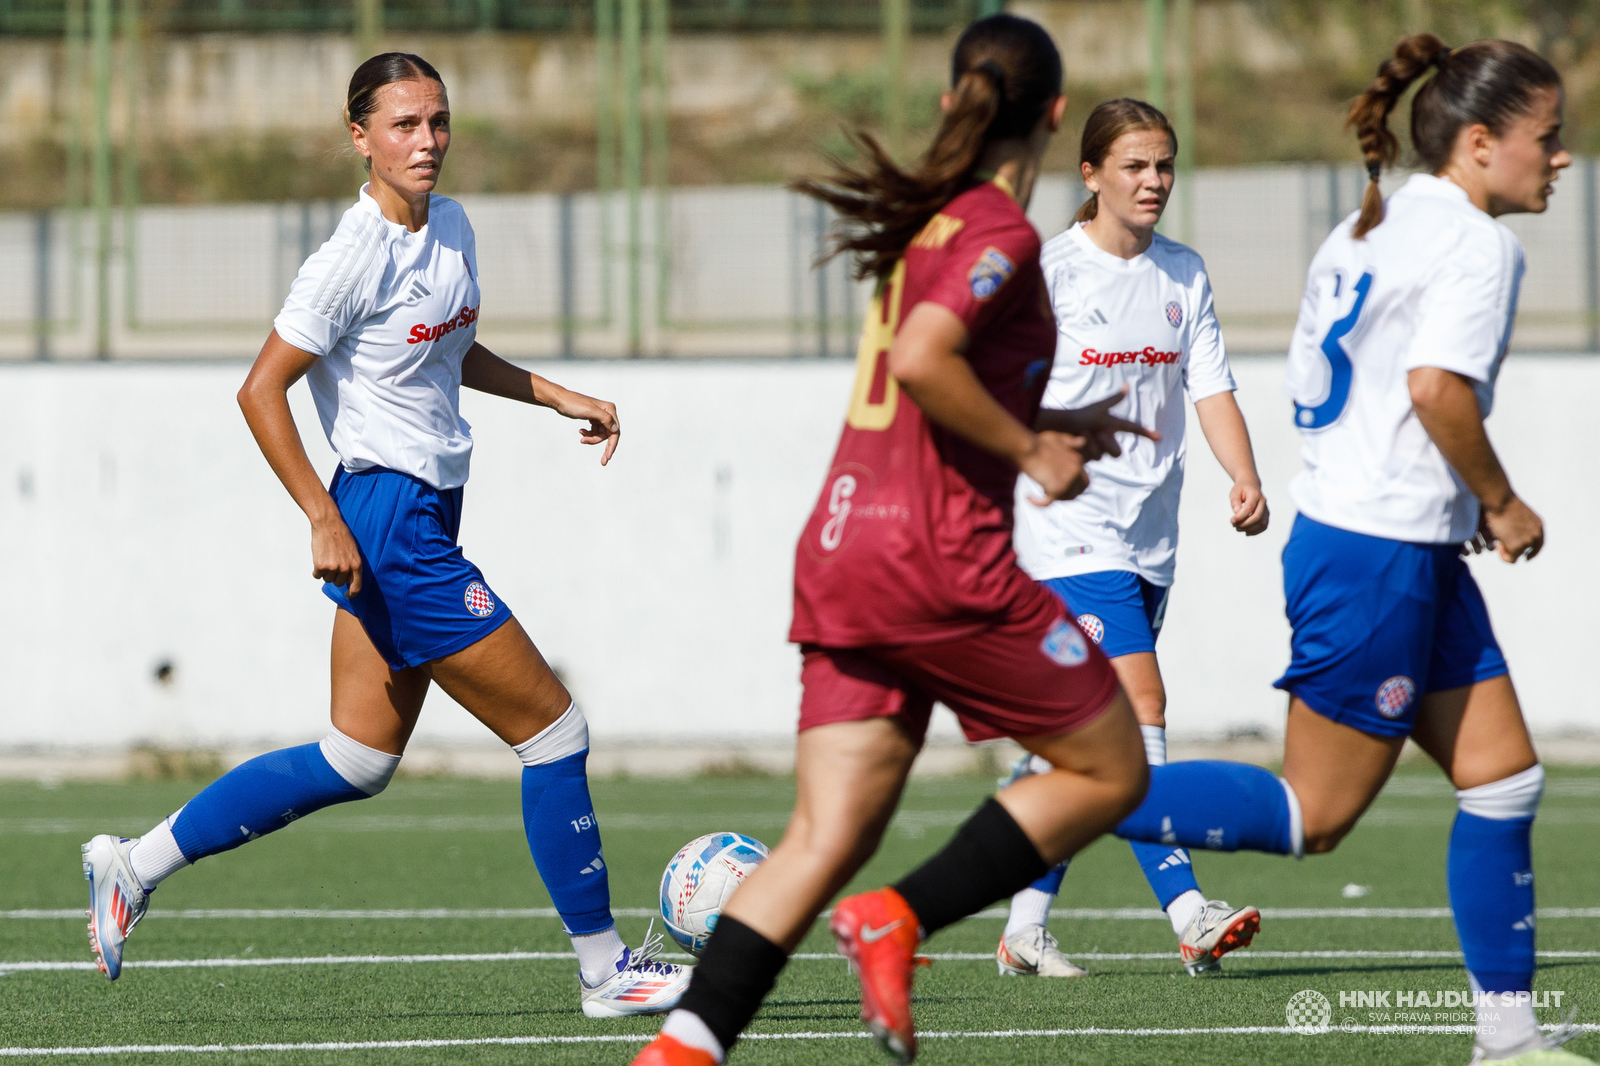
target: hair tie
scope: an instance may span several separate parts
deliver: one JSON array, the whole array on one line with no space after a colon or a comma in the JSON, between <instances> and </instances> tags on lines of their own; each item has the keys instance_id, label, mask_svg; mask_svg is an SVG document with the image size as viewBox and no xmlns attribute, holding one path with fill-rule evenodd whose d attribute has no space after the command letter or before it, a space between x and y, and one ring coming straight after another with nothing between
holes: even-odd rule
<instances>
[{"instance_id":1,"label":"hair tie","mask_svg":"<svg viewBox=\"0 0 1600 1066\"><path fill-rule=\"evenodd\" d=\"M1444 64L1453 51L1449 46L1444 46L1435 54L1431 61L1434 66L1442 68Z\"/></svg>"},{"instance_id":2,"label":"hair tie","mask_svg":"<svg viewBox=\"0 0 1600 1066\"><path fill-rule=\"evenodd\" d=\"M1370 181L1375 182L1379 182L1382 166L1381 160L1371 160L1366 163L1366 168Z\"/></svg>"},{"instance_id":3,"label":"hair tie","mask_svg":"<svg viewBox=\"0 0 1600 1066\"><path fill-rule=\"evenodd\" d=\"M993 82L998 92L1003 98L1005 94L1006 82L1004 69L995 61L991 59L987 59L975 65L972 69L988 76Z\"/></svg>"}]
</instances>

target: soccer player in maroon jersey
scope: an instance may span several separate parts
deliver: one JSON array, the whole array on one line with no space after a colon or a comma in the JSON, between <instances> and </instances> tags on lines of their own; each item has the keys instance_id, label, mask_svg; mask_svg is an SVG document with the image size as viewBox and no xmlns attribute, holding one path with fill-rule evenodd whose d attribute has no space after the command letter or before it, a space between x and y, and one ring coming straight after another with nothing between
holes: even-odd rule
<instances>
[{"instance_id":1,"label":"soccer player in maroon jersey","mask_svg":"<svg viewBox=\"0 0 1600 1066\"><path fill-rule=\"evenodd\" d=\"M915 949L926 936L1017 891L1112 827L1141 800L1148 777L1140 731L1112 668L1054 597L1019 568L1012 547L1013 488L1019 468L1043 487L1038 506L1082 492L1085 461L1117 450L1115 431L1145 432L1107 414L1120 395L1075 413L1070 433L1032 430L1054 353L1056 332L1039 265L1040 240L1023 212L1045 149L1064 112L1060 55L1043 29L1031 21L1001 14L975 22L957 43L941 127L917 171L903 171L865 134L862 165L798 188L833 205L851 225L837 245L879 282L859 347L857 375L840 443L796 555L794 639L803 655L796 808L782 842L727 904L680 1006L635 1062L652 1066L715 1066L744 1029L817 914L875 851L924 736L935 699L953 709L970 741L1011 736L1056 768L1011 786L983 805L940 853L895 885L839 902L830 925L862 982L863 1017L888 1052L908 1063L916 1051L909 999Z\"/></svg>"}]
</instances>

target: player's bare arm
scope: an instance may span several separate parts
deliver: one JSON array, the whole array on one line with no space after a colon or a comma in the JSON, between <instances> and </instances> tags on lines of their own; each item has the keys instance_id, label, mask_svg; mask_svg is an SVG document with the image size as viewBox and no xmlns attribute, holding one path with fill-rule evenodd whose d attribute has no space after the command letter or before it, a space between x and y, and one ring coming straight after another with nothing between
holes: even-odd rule
<instances>
[{"instance_id":1,"label":"player's bare arm","mask_svg":"<svg viewBox=\"0 0 1600 1066\"><path fill-rule=\"evenodd\" d=\"M1267 529L1270 517L1254 458L1248 430L1234 395L1230 390L1200 399L1194 405L1201 428L1214 455L1233 482L1229 497L1232 509L1231 522L1234 528L1248 536L1256 536Z\"/></svg>"},{"instance_id":2,"label":"player's bare arm","mask_svg":"<svg viewBox=\"0 0 1600 1066\"><path fill-rule=\"evenodd\" d=\"M313 364L318 357L286 343L275 330L271 332L236 397L248 425L271 468L310 521L312 529L313 577L348 589L349 596L359 595L361 587L361 560L357 546L336 505L311 464L288 403L287 392Z\"/></svg>"},{"instance_id":3,"label":"player's bare arm","mask_svg":"<svg viewBox=\"0 0 1600 1066\"><path fill-rule=\"evenodd\" d=\"M549 408L565 417L589 423L579 430L581 443L591 445L606 443L601 462L606 466L620 442L620 424L615 405L565 388L537 374L521 369L475 342L463 358L462 383L465 387L512 400Z\"/></svg>"},{"instance_id":4,"label":"player's bare arm","mask_svg":"<svg viewBox=\"0 0 1600 1066\"><path fill-rule=\"evenodd\" d=\"M1515 493L1487 435L1472 382L1459 374L1439 368L1421 367L1410 371L1407 378L1414 411L1432 441L1481 503L1485 546L1496 547L1502 560L1513 563L1522 558L1532 559L1541 550L1544 538L1543 521Z\"/></svg>"}]
</instances>

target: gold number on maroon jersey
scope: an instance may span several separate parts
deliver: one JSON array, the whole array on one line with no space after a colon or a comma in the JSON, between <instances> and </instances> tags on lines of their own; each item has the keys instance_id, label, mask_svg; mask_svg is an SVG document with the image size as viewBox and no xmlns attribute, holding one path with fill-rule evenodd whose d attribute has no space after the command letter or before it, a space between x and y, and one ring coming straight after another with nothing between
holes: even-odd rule
<instances>
[{"instance_id":1,"label":"gold number on maroon jersey","mask_svg":"<svg viewBox=\"0 0 1600 1066\"><path fill-rule=\"evenodd\" d=\"M886 430L895 420L899 385L889 372L888 359L900 315L901 298L906 268L905 260L901 259L888 279L880 282L867 313L858 349L856 375L846 423L854 429L879 431Z\"/></svg>"}]
</instances>

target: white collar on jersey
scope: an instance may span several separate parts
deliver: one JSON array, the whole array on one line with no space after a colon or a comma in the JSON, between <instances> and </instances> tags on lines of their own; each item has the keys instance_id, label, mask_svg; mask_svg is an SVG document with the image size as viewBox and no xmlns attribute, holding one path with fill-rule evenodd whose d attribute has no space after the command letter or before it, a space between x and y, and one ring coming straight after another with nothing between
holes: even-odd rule
<instances>
[{"instance_id":1,"label":"white collar on jersey","mask_svg":"<svg viewBox=\"0 0 1600 1066\"><path fill-rule=\"evenodd\" d=\"M1425 173L1412 174L1400 191L1408 195L1428 196L1455 201L1461 204L1472 206L1467 191L1448 179Z\"/></svg>"}]
</instances>

